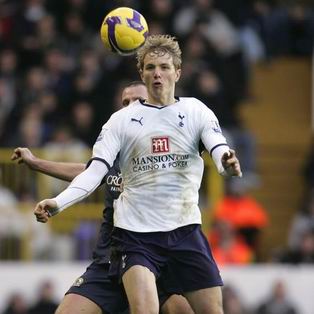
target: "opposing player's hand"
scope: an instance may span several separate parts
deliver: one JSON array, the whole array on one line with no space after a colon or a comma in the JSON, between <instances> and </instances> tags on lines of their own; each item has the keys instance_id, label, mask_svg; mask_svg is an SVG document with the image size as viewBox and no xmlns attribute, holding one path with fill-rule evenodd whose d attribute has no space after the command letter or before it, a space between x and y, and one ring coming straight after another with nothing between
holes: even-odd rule
<instances>
[{"instance_id":1,"label":"opposing player's hand","mask_svg":"<svg viewBox=\"0 0 314 314\"><path fill-rule=\"evenodd\" d=\"M240 165L239 161L236 156L234 150L230 149L229 152L224 153L222 157L222 164L226 172L229 176L233 176L242 177L242 174Z\"/></svg>"},{"instance_id":2,"label":"opposing player's hand","mask_svg":"<svg viewBox=\"0 0 314 314\"><path fill-rule=\"evenodd\" d=\"M13 161L17 161L18 164L20 164L24 163L30 167L31 168L32 168L34 163L35 163L36 158L28 148L25 148L19 147L15 149L11 157L12 162Z\"/></svg>"},{"instance_id":3,"label":"opposing player's hand","mask_svg":"<svg viewBox=\"0 0 314 314\"><path fill-rule=\"evenodd\" d=\"M57 206L57 204L54 200L50 199L45 199L37 204L34 210L34 215L36 216L36 220L39 222L46 223L51 216L52 216L49 210L55 210Z\"/></svg>"}]
</instances>

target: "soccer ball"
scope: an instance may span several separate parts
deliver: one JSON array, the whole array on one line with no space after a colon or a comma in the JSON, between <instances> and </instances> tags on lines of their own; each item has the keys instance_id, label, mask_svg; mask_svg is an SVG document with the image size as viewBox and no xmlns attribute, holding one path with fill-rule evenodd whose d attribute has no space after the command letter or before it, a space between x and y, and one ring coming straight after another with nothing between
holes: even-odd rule
<instances>
[{"instance_id":1,"label":"soccer ball","mask_svg":"<svg viewBox=\"0 0 314 314\"><path fill-rule=\"evenodd\" d=\"M135 10L131 8L125 7L120 7L113 10L105 17L100 30L101 34L101 38L106 48L110 49L112 51L121 55L131 55L135 53L137 49L143 45L148 35L148 27L147 23L145 19L140 13Z\"/></svg>"}]
</instances>

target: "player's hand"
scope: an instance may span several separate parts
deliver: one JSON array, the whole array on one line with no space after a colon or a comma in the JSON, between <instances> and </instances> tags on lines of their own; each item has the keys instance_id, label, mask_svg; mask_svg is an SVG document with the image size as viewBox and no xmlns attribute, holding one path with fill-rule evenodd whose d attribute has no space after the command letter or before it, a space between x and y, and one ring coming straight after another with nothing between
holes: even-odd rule
<instances>
[{"instance_id":1,"label":"player's hand","mask_svg":"<svg viewBox=\"0 0 314 314\"><path fill-rule=\"evenodd\" d=\"M230 149L229 152L224 153L222 157L222 164L224 168L226 173L230 176L233 176L242 177L242 174L240 165L239 161L236 156L234 150Z\"/></svg>"},{"instance_id":2,"label":"player's hand","mask_svg":"<svg viewBox=\"0 0 314 314\"><path fill-rule=\"evenodd\" d=\"M34 210L34 215L36 216L36 220L39 222L46 223L48 220L52 215L50 211L55 211L56 207L57 208L57 202L51 199L45 199L37 204Z\"/></svg>"},{"instance_id":3,"label":"player's hand","mask_svg":"<svg viewBox=\"0 0 314 314\"><path fill-rule=\"evenodd\" d=\"M25 148L19 147L15 149L11 157L12 162L13 161L17 161L18 164L20 164L24 163L30 167L31 168L33 168L34 164L35 164L36 158L28 148Z\"/></svg>"}]
</instances>

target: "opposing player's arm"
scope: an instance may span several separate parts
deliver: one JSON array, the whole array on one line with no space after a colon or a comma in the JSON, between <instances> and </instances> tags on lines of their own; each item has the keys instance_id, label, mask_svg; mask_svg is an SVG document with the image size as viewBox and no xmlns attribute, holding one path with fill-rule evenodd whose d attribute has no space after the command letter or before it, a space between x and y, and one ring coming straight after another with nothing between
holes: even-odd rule
<instances>
[{"instance_id":1,"label":"opposing player's arm","mask_svg":"<svg viewBox=\"0 0 314 314\"><path fill-rule=\"evenodd\" d=\"M66 181L70 182L79 174L85 170L85 164L81 163L56 162L43 159L37 157L27 148L22 148L20 147L15 149L11 157L11 161L16 161L20 164L24 163L32 170L37 171L50 176Z\"/></svg>"},{"instance_id":2,"label":"opposing player's arm","mask_svg":"<svg viewBox=\"0 0 314 314\"><path fill-rule=\"evenodd\" d=\"M113 121L116 121L114 114L104 126L93 148L93 157L91 162L87 168L77 176L75 178L65 190L56 197L51 199L46 199L38 203L34 209L34 213L38 221L44 223L48 221L49 217L56 215L68 207L84 199L92 193L100 184L103 178L107 173L112 165L120 149L120 141L117 129L114 125Z\"/></svg>"},{"instance_id":3,"label":"opposing player's arm","mask_svg":"<svg viewBox=\"0 0 314 314\"><path fill-rule=\"evenodd\" d=\"M200 116L201 122L201 139L213 160L216 166L218 171L221 175L230 176L235 176L242 177L242 174L239 160L236 156L235 151L229 148L225 138L222 133L218 120L212 111L203 105L202 108L202 115Z\"/></svg>"},{"instance_id":4,"label":"opposing player's arm","mask_svg":"<svg viewBox=\"0 0 314 314\"><path fill-rule=\"evenodd\" d=\"M89 167L77 176L66 189L62 192L56 197L52 199L46 199L38 203L34 209L34 213L36 217L38 222L47 222L49 217L53 216L59 213L68 207L84 199L92 193L100 184L103 178L106 174L110 167L108 163L104 161L97 159L92 162Z\"/></svg>"}]
</instances>

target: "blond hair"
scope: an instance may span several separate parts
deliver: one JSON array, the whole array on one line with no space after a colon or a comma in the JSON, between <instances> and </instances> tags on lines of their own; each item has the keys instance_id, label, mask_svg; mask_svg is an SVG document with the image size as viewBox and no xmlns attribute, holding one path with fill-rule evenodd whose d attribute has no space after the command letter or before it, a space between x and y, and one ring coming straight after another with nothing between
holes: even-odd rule
<instances>
[{"instance_id":1,"label":"blond hair","mask_svg":"<svg viewBox=\"0 0 314 314\"><path fill-rule=\"evenodd\" d=\"M144 44L137 52L137 67L140 72L143 68L144 64L144 59L147 54L151 52L159 54L160 52L167 53L172 56L175 69L180 69L182 61L181 56L181 50L177 41L176 38L170 35L151 35L147 37L147 38Z\"/></svg>"}]
</instances>

